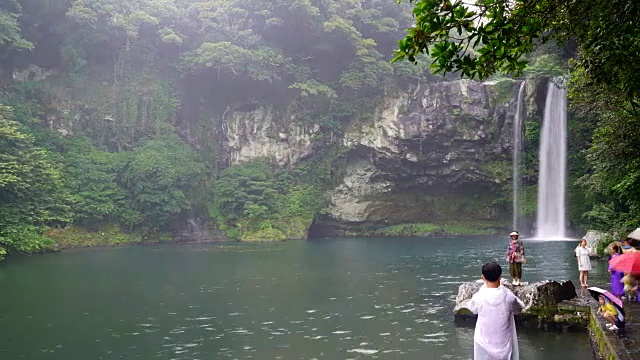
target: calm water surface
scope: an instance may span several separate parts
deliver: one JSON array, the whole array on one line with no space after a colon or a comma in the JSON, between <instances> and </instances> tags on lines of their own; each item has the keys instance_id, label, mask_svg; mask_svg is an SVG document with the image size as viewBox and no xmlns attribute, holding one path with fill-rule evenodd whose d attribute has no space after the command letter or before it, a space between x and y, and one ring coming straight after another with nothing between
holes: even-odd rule
<instances>
[{"instance_id":1,"label":"calm water surface","mask_svg":"<svg viewBox=\"0 0 640 360\"><path fill-rule=\"evenodd\" d=\"M471 359L473 329L454 327L452 310L459 283L479 278L479 267L488 260L503 260L507 238L388 239L330 239L269 244L169 245L86 250L11 259L0 266L0 359L88 360L93 359ZM577 242L526 242L528 263L524 268L524 280L571 279L577 283L577 265L572 252ZM589 359L591 355L587 335L519 331L521 359ZM594 262L594 272L603 274L590 282L604 284L604 263Z\"/></svg>"}]
</instances>

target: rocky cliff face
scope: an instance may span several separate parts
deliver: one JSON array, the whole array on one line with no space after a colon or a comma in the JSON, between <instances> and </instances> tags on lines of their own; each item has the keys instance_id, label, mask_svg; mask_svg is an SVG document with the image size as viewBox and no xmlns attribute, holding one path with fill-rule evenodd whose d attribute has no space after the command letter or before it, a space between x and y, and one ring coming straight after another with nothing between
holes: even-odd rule
<instances>
[{"instance_id":1,"label":"rocky cliff face","mask_svg":"<svg viewBox=\"0 0 640 360\"><path fill-rule=\"evenodd\" d=\"M308 157L314 153L314 136L318 134L320 127L316 125L307 125L298 123L294 113L277 111L273 106L262 106L254 109L242 111L233 111L224 117L222 126L227 140L228 158L231 163L240 163L259 157L272 158L278 165L286 167L292 165L302 158Z\"/></svg>"},{"instance_id":2,"label":"rocky cliff face","mask_svg":"<svg viewBox=\"0 0 640 360\"><path fill-rule=\"evenodd\" d=\"M409 223L450 224L452 219L465 222L466 226L488 228L506 227L509 221L508 208L503 200L507 196L511 173L513 119L516 106L517 82L509 80L489 84L466 80L418 85L415 89L388 95L378 103L373 116L368 119L353 119L339 141L345 150L345 174L339 185L327 194L331 201L328 213L318 218L311 231L313 236L372 234L371 229ZM229 156L232 163L245 161L257 157L269 157L281 165L290 165L321 150L314 142L320 128L301 125L295 121L295 115L265 107L261 107L252 111L227 114L224 120ZM528 87L530 105L535 103L536 84Z\"/></svg>"},{"instance_id":3,"label":"rocky cliff face","mask_svg":"<svg viewBox=\"0 0 640 360\"><path fill-rule=\"evenodd\" d=\"M322 157L328 143L341 148L344 158L337 185L327 193L330 203L327 213L317 217L310 231L311 236L368 235L385 235L385 229L400 224L417 224L430 225L408 233L396 231L395 235L412 235L446 233L441 227L463 224L456 233L477 233L487 230L507 227L510 219L509 210L513 122L517 98L518 82L507 80L483 83L467 80L445 82L424 83L408 89L389 93L378 101L372 116L354 117L341 134L322 132L320 126L299 121L294 107L285 108L262 104L229 106L221 115L208 121L213 125L208 139L216 143L218 163L223 167L257 158L267 158L282 167L289 168L305 158ZM544 84L537 80L527 81L525 109L530 113L539 113L544 106ZM199 148L199 140L194 137L197 120L181 114L182 121L175 124L189 142ZM59 110L78 125L84 108L80 105ZM73 127L54 123L48 124L62 133L73 133ZM15 76L32 76L34 69L29 68ZM36 76L46 78L48 74L36 72ZM192 107L183 104L184 110Z\"/></svg>"}]
</instances>

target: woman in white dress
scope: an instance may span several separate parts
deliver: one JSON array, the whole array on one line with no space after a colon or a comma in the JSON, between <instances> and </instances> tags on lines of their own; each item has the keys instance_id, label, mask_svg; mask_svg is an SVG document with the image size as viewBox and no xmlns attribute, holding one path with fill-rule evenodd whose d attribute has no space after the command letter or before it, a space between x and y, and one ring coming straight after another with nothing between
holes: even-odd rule
<instances>
[{"instance_id":1,"label":"woman in white dress","mask_svg":"<svg viewBox=\"0 0 640 360\"><path fill-rule=\"evenodd\" d=\"M578 247L576 247L575 252L577 258L579 271L580 275L579 274L580 282L582 287L588 287L588 272L592 269L589 256L591 249L587 245L587 241L584 239L582 239Z\"/></svg>"}]
</instances>

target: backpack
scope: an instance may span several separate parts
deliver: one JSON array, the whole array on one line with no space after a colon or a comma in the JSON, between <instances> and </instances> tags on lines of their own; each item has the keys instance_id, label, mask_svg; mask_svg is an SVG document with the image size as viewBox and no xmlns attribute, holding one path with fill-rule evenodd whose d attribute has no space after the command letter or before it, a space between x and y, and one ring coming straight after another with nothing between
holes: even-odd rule
<instances>
[{"instance_id":1,"label":"backpack","mask_svg":"<svg viewBox=\"0 0 640 360\"><path fill-rule=\"evenodd\" d=\"M508 262L511 263L517 262L517 261L520 257L522 255L517 253L521 251L521 244L518 240L518 242L511 241L509 245L508 256Z\"/></svg>"}]
</instances>

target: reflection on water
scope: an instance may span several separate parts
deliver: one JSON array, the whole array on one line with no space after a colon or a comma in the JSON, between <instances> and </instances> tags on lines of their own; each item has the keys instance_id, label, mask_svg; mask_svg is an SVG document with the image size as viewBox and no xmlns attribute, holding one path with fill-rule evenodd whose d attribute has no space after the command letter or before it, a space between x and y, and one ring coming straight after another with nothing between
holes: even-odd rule
<instances>
[{"instance_id":1,"label":"reflection on water","mask_svg":"<svg viewBox=\"0 0 640 360\"><path fill-rule=\"evenodd\" d=\"M15 259L0 266L0 359L11 359L227 359L471 359L473 329L453 327L452 310L459 283L479 278L479 267L488 260L503 261L508 239L473 238L413 239L333 239L265 244L240 244L139 247L80 251ZM576 243L560 242L526 242L528 263L524 266L524 280L529 281L548 279L577 279L577 267L573 252ZM564 334L520 331L521 359L586 359L591 355L586 334ZM605 284L604 264L594 262L594 273L603 274L590 282Z\"/></svg>"}]
</instances>

